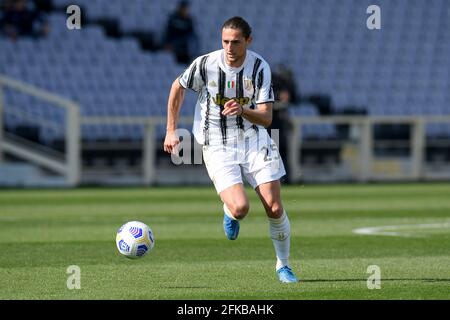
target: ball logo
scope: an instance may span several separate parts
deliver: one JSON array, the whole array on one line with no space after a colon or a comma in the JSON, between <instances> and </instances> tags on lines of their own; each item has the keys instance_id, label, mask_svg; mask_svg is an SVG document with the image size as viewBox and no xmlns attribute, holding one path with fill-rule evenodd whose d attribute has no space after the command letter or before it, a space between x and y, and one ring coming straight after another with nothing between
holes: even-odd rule
<instances>
[{"instance_id":1,"label":"ball logo","mask_svg":"<svg viewBox=\"0 0 450 320\"><path fill-rule=\"evenodd\" d=\"M145 254L148 250L148 247L145 245L139 245L137 248L136 252L136 256L141 256Z\"/></svg>"},{"instance_id":2,"label":"ball logo","mask_svg":"<svg viewBox=\"0 0 450 320\"><path fill-rule=\"evenodd\" d=\"M148 236L152 244L154 241L154 240L151 232L149 230L148 235Z\"/></svg>"},{"instance_id":3,"label":"ball logo","mask_svg":"<svg viewBox=\"0 0 450 320\"><path fill-rule=\"evenodd\" d=\"M129 230L130 234L134 236L134 238L137 238L135 239L142 237L143 233L142 229L137 227L131 227Z\"/></svg>"},{"instance_id":4,"label":"ball logo","mask_svg":"<svg viewBox=\"0 0 450 320\"><path fill-rule=\"evenodd\" d=\"M121 250L125 252L130 252L130 246L127 244L126 244L124 240L120 240L119 242L119 246L120 250Z\"/></svg>"}]
</instances>

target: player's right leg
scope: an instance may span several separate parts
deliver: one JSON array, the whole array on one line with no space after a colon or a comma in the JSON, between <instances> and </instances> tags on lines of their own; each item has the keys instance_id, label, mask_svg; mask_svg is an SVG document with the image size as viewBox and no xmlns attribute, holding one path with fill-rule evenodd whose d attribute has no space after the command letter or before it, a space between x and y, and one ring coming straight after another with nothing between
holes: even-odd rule
<instances>
[{"instance_id":1,"label":"player's right leg","mask_svg":"<svg viewBox=\"0 0 450 320\"><path fill-rule=\"evenodd\" d=\"M208 173L215 186L216 190L224 204L224 215L223 224L225 233L228 239L235 240L239 233L239 220L245 217L249 209L249 202L243 184L240 165L233 156L233 150L225 148L221 146L203 146L203 155Z\"/></svg>"},{"instance_id":2,"label":"player's right leg","mask_svg":"<svg viewBox=\"0 0 450 320\"><path fill-rule=\"evenodd\" d=\"M221 199L224 204L224 209L226 209L226 213L231 217L229 218L240 220L244 218L247 214L249 210L249 201L245 192L244 188L243 183L239 183L229 187L224 190L219 194Z\"/></svg>"},{"instance_id":3,"label":"player's right leg","mask_svg":"<svg viewBox=\"0 0 450 320\"><path fill-rule=\"evenodd\" d=\"M240 227L239 220L243 219L247 214L249 210L249 202L242 183L239 183L227 188L220 193L220 196L224 204L224 217L223 224L224 230L226 235L229 240L233 240L237 239L239 232Z\"/></svg>"}]
</instances>

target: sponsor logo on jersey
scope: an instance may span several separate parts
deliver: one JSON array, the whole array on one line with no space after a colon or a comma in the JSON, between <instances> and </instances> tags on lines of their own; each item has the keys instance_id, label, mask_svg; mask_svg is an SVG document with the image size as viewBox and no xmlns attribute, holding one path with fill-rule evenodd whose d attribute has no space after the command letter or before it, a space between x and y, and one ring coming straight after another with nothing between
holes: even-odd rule
<instances>
[{"instance_id":1,"label":"sponsor logo on jersey","mask_svg":"<svg viewBox=\"0 0 450 320\"><path fill-rule=\"evenodd\" d=\"M212 99L215 104L222 107L230 100L234 100L240 104L242 107L250 102L250 98L248 97L244 97L238 98L236 97L232 98L224 97L219 94L217 94L215 98L213 97Z\"/></svg>"}]
</instances>

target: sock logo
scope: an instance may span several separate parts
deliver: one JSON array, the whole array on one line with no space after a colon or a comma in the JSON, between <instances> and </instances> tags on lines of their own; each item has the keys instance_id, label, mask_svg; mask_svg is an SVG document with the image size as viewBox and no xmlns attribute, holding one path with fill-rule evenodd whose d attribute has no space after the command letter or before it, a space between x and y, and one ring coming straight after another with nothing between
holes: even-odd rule
<instances>
[{"instance_id":1,"label":"sock logo","mask_svg":"<svg viewBox=\"0 0 450 320\"><path fill-rule=\"evenodd\" d=\"M277 234L275 236L275 240L277 240L282 241L286 239L288 235L286 234L288 233L282 232L277 232Z\"/></svg>"}]
</instances>

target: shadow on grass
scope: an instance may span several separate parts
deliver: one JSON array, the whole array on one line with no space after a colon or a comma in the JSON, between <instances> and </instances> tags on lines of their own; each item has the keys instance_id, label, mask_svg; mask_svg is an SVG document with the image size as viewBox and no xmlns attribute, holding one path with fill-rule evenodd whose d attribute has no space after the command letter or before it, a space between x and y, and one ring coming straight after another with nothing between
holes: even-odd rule
<instances>
[{"instance_id":1,"label":"shadow on grass","mask_svg":"<svg viewBox=\"0 0 450 320\"><path fill-rule=\"evenodd\" d=\"M213 287L201 286L162 286L163 288L172 289L210 289Z\"/></svg>"},{"instance_id":2,"label":"shadow on grass","mask_svg":"<svg viewBox=\"0 0 450 320\"><path fill-rule=\"evenodd\" d=\"M435 278L437 279L429 278L382 278L381 281L413 281L434 282L450 282L450 279L443 279ZM310 283L317 282L365 282L368 280L366 279L301 279L300 282L312 282Z\"/></svg>"}]
</instances>

